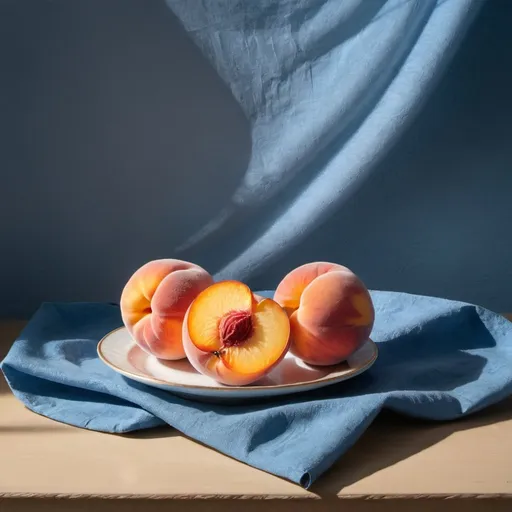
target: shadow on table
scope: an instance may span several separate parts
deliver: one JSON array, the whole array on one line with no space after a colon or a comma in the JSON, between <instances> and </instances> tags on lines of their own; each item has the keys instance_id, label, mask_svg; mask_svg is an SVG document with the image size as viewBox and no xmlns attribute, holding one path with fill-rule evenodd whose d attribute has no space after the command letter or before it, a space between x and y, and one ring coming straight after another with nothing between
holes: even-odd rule
<instances>
[{"instance_id":1,"label":"shadow on table","mask_svg":"<svg viewBox=\"0 0 512 512\"><path fill-rule=\"evenodd\" d=\"M2 373L0 371L0 394L3 394L11 391Z\"/></svg>"},{"instance_id":2,"label":"shadow on table","mask_svg":"<svg viewBox=\"0 0 512 512\"><path fill-rule=\"evenodd\" d=\"M405 417L390 411L384 411L355 445L326 473L319 480L310 490L314 493L325 498L336 495L344 488L377 472L400 462L442 441L457 432L499 423L512 419L512 399L509 399L473 414L454 421L441 423Z\"/></svg>"},{"instance_id":3,"label":"shadow on table","mask_svg":"<svg viewBox=\"0 0 512 512\"><path fill-rule=\"evenodd\" d=\"M26 425L4 426L0 426L0 436L5 435L13 434L17 435L22 434L28 434L51 433L57 432L60 436L63 433L74 433L75 430L66 425L61 425L53 422L48 425Z\"/></svg>"},{"instance_id":4,"label":"shadow on table","mask_svg":"<svg viewBox=\"0 0 512 512\"><path fill-rule=\"evenodd\" d=\"M164 426L152 428L119 434L120 435L125 438L137 440L143 440L163 438L170 438L174 437L183 436L179 432L172 427L165 425Z\"/></svg>"}]
</instances>

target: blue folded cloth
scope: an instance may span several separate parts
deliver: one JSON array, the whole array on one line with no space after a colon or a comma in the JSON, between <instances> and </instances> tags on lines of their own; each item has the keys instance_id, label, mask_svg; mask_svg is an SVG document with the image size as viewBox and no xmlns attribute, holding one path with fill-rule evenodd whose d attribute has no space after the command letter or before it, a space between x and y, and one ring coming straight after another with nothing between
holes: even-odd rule
<instances>
[{"instance_id":1,"label":"blue folded cloth","mask_svg":"<svg viewBox=\"0 0 512 512\"><path fill-rule=\"evenodd\" d=\"M96 303L44 303L25 328L2 363L3 372L14 394L31 410L59 421L94 430L119 433L170 424L188 436L246 463L308 487L340 457L359 437L384 407L407 415L435 420L450 420L475 411L500 400L512 393L512 323L499 315L477 306L437 298L390 292L371 292L377 315L372 337L379 345L379 357L372 368L351 380L300 396L241 406L206 404L183 399L166 392L131 381L115 372L100 361L96 353L97 342L107 333L122 324L118 305Z\"/></svg>"}]
</instances>

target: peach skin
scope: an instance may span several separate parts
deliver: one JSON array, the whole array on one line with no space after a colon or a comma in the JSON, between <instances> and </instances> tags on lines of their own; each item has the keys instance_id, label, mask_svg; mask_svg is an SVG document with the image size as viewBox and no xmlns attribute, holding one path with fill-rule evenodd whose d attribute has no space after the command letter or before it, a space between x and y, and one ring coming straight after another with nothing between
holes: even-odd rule
<instances>
[{"instance_id":1,"label":"peach skin","mask_svg":"<svg viewBox=\"0 0 512 512\"><path fill-rule=\"evenodd\" d=\"M247 285L237 281L221 281L202 291L192 303L187 312L183 326L183 340L185 352L192 366L198 371L225 385L242 386L255 382L272 370L283 358L288 351L290 327L286 312L272 299L259 297L253 294Z\"/></svg>"},{"instance_id":2,"label":"peach skin","mask_svg":"<svg viewBox=\"0 0 512 512\"><path fill-rule=\"evenodd\" d=\"M371 297L364 283L350 270L343 266L326 262L316 262L303 265L293 270L284 277L275 291L274 300L286 310L290 318L291 338L290 352L307 363L313 365L333 365L344 361L360 347L368 338L373 327L375 314Z\"/></svg>"},{"instance_id":3,"label":"peach skin","mask_svg":"<svg viewBox=\"0 0 512 512\"><path fill-rule=\"evenodd\" d=\"M137 270L128 281L122 291L120 305L123 322L135 341L142 349L160 359L175 360L186 358L182 341L182 325L187 309L198 294L214 282L212 276L200 266L184 261L173 259L160 259L148 262Z\"/></svg>"}]
</instances>

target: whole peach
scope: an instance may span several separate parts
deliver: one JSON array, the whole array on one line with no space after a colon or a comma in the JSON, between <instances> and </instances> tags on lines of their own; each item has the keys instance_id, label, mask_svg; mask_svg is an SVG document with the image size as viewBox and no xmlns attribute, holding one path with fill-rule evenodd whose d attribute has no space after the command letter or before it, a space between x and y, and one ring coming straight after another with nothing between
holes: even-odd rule
<instances>
[{"instance_id":1,"label":"whole peach","mask_svg":"<svg viewBox=\"0 0 512 512\"><path fill-rule=\"evenodd\" d=\"M208 272L198 265L189 262L173 259L160 259L148 262L138 269L130 278L122 291L120 303L122 320L135 341L142 349L160 359L175 360L186 358L182 341L182 326L184 317L189 306L198 294L213 283L213 278Z\"/></svg>"},{"instance_id":2,"label":"whole peach","mask_svg":"<svg viewBox=\"0 0 512 512\"><path fill-rule=\"evenodd\" d=\"M313 262L298 267L286 275L279 284L274 295L274 300L286 310L290 318L291 340L290 352L310 365L335 365L345 360L352 354L368 339L374 324L375 313L371 297L364 283L348 268L337 264L326 262Z\"/></svg>"}]
</instances>

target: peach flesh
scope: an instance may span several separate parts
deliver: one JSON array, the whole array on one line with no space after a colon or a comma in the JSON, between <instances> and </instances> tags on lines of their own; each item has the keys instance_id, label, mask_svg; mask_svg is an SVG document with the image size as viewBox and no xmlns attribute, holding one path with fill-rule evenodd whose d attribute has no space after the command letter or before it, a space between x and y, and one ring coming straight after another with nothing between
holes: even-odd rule
<instances>
[{"instance_id":1,"label":"peach flesh","mask_svg":"<svg viewBox=\"0 0 512 512\"><path fill-rule=\"evenodd\" d=\"M183 340L185 352L192 366L199 372L223 384L233 386L244 386L255 382L269 372L282 360L289 348L290 323L285 311L272 299L257 297L245 284L235 281L222 281L214 284L199 294L189 307L183 325Z\"/></svg>"}]
</instances>

